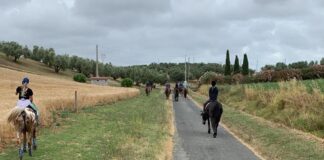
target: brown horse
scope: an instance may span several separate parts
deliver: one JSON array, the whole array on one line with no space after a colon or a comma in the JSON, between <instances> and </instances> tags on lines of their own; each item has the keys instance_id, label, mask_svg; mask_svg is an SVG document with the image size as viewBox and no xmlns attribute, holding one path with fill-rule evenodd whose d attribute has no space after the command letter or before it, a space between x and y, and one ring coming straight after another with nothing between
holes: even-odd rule
<instances>
[{"instance_id":1,"label":"brown horse","mask_svg":"<svg viewBox=\"0 0 324 160\"><path fill-rule=\"evenodd\" d=\"M16 107L12 109L8 118L8 123L13 124L16 130L17 134L17 141L18 147L23 141L23 145L19 147L19 156L20 160L22 160L24 152L26 152L27 151L26 147L27 140L28 142L28 148L29 156L32 156L32 146L35 151L37 149L36 140L36 128L37 124L36 120L36 116L32 109L28 108Z\"/></svg>"},{"instance_id":2,"label":"brown horse","mask_svg":"<svg viewBox=\"0 0 324 160\"><path fill-rule=\"evenodd\" d=\"M171 93L171 89L170 88L166 88L165 91L166 99L169 99L169 97Z\"/></svg>"},{"instance_id":3,"label":"brown horse","mask_svg":"<svg viewBox=\"0 0 324 160\"><path fill-rule=\"evenodd\" d=\"M183 93L185 100L187 97L188 92L187 88L185 88L183 89Z\"/></svg>"}]
</instances>

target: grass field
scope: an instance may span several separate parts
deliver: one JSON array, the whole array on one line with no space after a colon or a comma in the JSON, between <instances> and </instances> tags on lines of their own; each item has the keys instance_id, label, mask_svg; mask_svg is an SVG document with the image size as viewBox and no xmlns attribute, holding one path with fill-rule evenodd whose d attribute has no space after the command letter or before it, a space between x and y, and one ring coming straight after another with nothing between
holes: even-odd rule
<instances>
[{"instance_id":1,"label":"grass field","mask_svg":"<svg viewBox=\"0 0 324 160\"><path fill-rule=\"evenodd\" d=\"M76 89L78 92L78 107L81 108L100 104L104 104L133 97L139 94L139 90L132 88L123 88L117 87L99 86L79 83L68 80L33 74L13 70L0 67L0 75L5 75L0 77L0 91L1 96L0 107L0 128L0 144L14 136L12 129L6 122L5 120L10 109L15 106L18 98L15 94L15 90L17 86L21 85L21 80L24 76L28 76L30 79L30 88L32 88L34 92L34 102L39 108L41 112L40 120L42 125L47 125L51 124L53 119L52 115L52 111L70 109L73 107L74 101L74 93Z\"/></svg>"},{"instance_id":2,"label":"grass field","mask_svg":"<svg viewBox=\"0 0 324 160\"><path fill-rule=\"evenodd\" d=\"M277 160L324 160L324 141L307 134L290 129L286 127L280 126L260 118L255 117L223 104L224 110L222 118L222 122L233 132L241 139L245 142L249 144L261 155L266 159ZM202 104L208 97L192 92L190 94L197 102Z\"/></svg>"},{"instance_id":3,"label":"grass field","mask_svg":"<svg viewBox=\"0 0 324 160\"><path fill-rule=\"evenodd\" d=\"M26 160L31 159L37 160L64 159L114 159L138 159L142 160L146 159L150 160L155 159L171 159L172 154L167 150L173 149L166 145L167 140L171 139L170 128L172 124L171 120L172 116L172 107L166 103L164 96L156 89L149 97L142 95L138 97L108 105L86 108L77 113L71 113L67 111L62 111L57 114L58 118L58 126L44 129L39 139L39 150L35 151L32 158L25 156ZM0 156L0 160L8 160L17 159L17 148L11 148L5 150Z\"/></svg>"},{"instance_id":4,"label":"grass field","mask_svg":"<svg viewBox=\"0 0 324 160\"><path fill-rule=\"evenodd\" d=\"M318 79L320 80L308 81L295 81L275 83L265 83L242 85L231 85L219 86L220 93L219 98L223 103L225 103L234 108L256 116L261 117L276 123L282 124L289 127L311 133L321 138L324 138L324 92L321 91L324 89L324 79ZM205 85L200 87L199 92L207 96L208 87L209 86Z\"/></svg>"}]
</instances>

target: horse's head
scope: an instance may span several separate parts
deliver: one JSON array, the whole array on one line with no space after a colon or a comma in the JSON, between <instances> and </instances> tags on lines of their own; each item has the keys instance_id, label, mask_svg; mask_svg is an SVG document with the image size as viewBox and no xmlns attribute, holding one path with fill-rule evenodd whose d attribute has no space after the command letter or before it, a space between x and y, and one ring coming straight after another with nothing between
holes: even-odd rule
<instances>
[{"instance_id":1,"label":"horse's head","mask_svg":"<svg viewBox=\"0 0 324 160\"><path fill-rule=\"evenodd\" d=\"M201 115L203 123L204 125L206 121L207 119L208 121L209 116L207 112L203 111L201 111Z\"/></svg>"}]
</instances>

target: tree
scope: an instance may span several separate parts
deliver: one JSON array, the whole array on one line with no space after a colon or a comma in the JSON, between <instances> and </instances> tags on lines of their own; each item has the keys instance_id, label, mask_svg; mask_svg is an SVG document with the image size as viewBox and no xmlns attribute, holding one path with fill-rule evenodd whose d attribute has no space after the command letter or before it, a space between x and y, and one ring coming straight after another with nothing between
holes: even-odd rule
<instances>
[{"instance_id":1,"label":"tree","mask_svg":"<svg viewBox=\"0 0 324 160\"><path fill-rule=\"evenodd\" d=\"M289 68L296 69L301 69L308 68L308 64L307 61L298 61L300 62L296 62L289 64Z\"/></svg>"},{"instance_id":2,"label":"tree","mask_svg":"<svg viewBox=\"0 0 324 160\"><path fill-rule=\"evenodd\" d=\"M275 70L279 71L282 70L289 68L288 67L285 63L281 62L277 62L279 63L276 63Z\"/></svg>"},{"instance_id":3,"label":"tree","mask_svg":"<svg viewBox=\"0 0 324 160\"><path fill-rule=\"evenodd\" d=\"M324 65L324 57L323 57L320 62L321 65Z\"/></svg>"},{"instance_id":4,"label":"tree","mask_svg":"<svg viewBox=\"0 0 324 160\"><path fill-rule=\"evenodd\" d=\"M56 73L60 73L58 72L62 70L64 71L68 66L68 57L69 59L68 55L56 55L54 59L54 63L53 66Z\"/></svg>"},{"instance_id":5,"label":"tree","mask_svg":"<svg viewBox=\"0 0 324 160\"><path fill-rule=\"evenodd\" d=\"M7 57L13 57L14 62L17 62L19 58L23 55L23 50L21 44L20 46L17 42L11 41L13 42L4 42L2 47L2 51L6 54Z\"/></svg>"},{"instance_id":6,"label":"tree","mask_svg":"<svg viewBox=\"0 0 324 160\"><path fill-rule=\"evenodd\" d=\"M230 75L231 73L231 66L230 59L229 50L227 50L226 55L225 71L224 75L225 74L226 75Z\"/></svg>"},{"instance_id":7,"label":"tree","mask_svg":"<svg viewBox=\"0 0 324 160\"><path fill-rule=\"evenodd\" d=\"M249 73L249 64L247 54L244 54L244 57L242 67L242 74L244 75L248 75Z\"/></svg>"},{"instance_id":8,"label":"tree","mask_svg":"<svg viewBox=\"0 0 324 160\"><path fill-rule=\"evenodd\" d=\"M54 63L55 53L54 49L50 48L49 50L45 50L45 54L44 58L43 63L50 67L52 67L53 63Z\"/></svg>"},{"instance_id":9,"label":"tree","mask_svg":"<svg viewBox=\"0 0 324 160\"><path fill-rule=\"evenodd\" d=\"M273 65L265 65L265 66L261 68L262 71L271 70L275 70L275 66Z\"/></svg>"},{"instance_id":10,"label":"tree","mask_svg":"<svg viewBox=\"0 0 324 160\"><path fill-rule=\"evenodd\" d=\"M28 48L26 44L25 46L22 50L22 55L23 53L24 58L27 58L31 56L32 53Z\"/></svg>"},{"instance_id":11,"label":"tree","mask_svg":"<svg viewBox=\"0 0 324 160\"><path fill-rule=\"evenodd\" d=\"M234 70L234 74L240 73L240 68L238 56L236 55L235 59Z\"/></svg>"}]
</instances>

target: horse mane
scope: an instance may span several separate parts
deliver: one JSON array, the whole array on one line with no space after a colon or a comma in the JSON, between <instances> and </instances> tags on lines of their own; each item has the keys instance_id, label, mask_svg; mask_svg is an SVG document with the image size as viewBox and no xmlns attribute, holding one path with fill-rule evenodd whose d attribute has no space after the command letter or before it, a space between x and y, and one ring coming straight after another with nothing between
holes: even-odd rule
<instances>
[{"instance_id":1,"label":"horse mane","mask_svg":"<svg viewBox=\"0 0 324 160\"><path fill-rule=\"evenodd\" d=\"M21 107L17 107L17 106L11 110L7 120L9 124L10 123L13 123L17 118L24 110L25 109Z\"/></svg>"}]
</instances>

